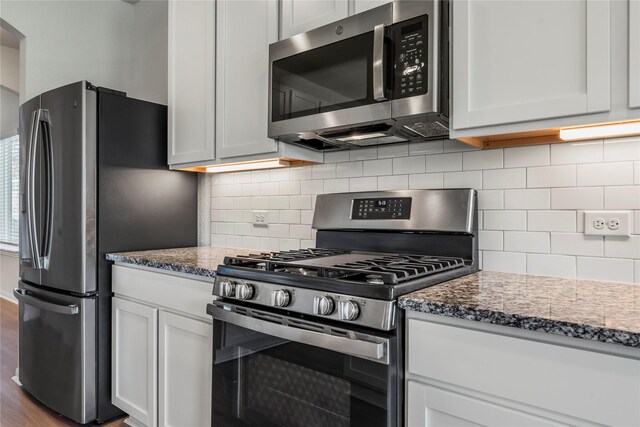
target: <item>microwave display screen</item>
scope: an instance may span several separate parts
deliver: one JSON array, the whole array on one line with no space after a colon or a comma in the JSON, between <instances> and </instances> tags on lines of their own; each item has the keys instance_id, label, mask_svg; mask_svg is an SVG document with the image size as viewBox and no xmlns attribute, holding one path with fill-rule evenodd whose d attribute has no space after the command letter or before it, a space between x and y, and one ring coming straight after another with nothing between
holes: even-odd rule
<instances>
[{"instance_id":1,"label":"microwave display screen","mask_svg":"<svg viewBox=\"0 0 640 427\"><path fill-rule=\"evenodd\" d=\"M272 62L272 118L273 122L375 103L372 87L373 32L369 32L314 49L309 50Z\"/></svg>"}]
</instances>

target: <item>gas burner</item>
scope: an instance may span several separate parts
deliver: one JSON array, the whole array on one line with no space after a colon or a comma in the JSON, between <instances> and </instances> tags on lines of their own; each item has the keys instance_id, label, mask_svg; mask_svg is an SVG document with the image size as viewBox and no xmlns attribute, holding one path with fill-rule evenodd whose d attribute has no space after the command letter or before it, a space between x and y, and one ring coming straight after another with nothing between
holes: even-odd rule
<instances>
[{"instance_id":1,"label":"gas burner","mask_svg":"<svg viewBox=\"0 0 640 427\"><path fill-rule=\"evenodd\" d=\"M382 276L373 274L371 274L366 276L367 282L367 283L375 285L380 285L384 284L384 282Z\"/></svg>"}]
</instances>

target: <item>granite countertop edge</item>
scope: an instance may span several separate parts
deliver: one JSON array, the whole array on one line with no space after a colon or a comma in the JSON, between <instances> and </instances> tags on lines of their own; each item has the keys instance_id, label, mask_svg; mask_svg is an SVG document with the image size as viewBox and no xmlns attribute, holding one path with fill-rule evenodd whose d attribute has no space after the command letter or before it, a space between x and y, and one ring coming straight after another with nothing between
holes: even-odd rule
<instances>
[{"instance_id":1,"label":"granite countertop edge","mask_svg":"<svg viewBox=\"0 0 640 427\"><path fill-rule=\"evenodd\" d=\"M408 295L399 298L398 303L399 308L412 311L497 325L521 329L536 332L541 332L568 337L621 345L629 347L640 348L640 333L633 332L616 329L576 323L561 320L549 319L491 310L481 309L460 305L437 303L415 299Z\"/></svg>"},{"instance_id":2,"label":"granite countertop edge","mask_svg":"<svg viewBox=\"0 0 640 427\"><path fill-rule=\"evenodd\" d=\"M107 254L106 257L107 260L115 262L131 264L181 273L196 275L206 277L215 277L216 273L216 268L210 269L198 267L182 265L178 263L161 262L133 256L129 256L121 254Z\"/></svg>"}]
</instances>

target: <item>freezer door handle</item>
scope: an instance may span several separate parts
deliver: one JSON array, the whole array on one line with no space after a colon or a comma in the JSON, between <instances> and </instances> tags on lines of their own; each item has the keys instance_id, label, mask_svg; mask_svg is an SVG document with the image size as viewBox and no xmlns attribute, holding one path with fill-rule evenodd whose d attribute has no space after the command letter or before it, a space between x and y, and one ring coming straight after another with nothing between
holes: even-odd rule
<instances>
[{"instance_id":1,"label":"freezer door handle","mask_svg":"<svg viewBox=\"0 0 640 427\"><path fill-rule=\"evenodd\" d=\"M70 315L74 315L79 313L79 308L77 304L73 304L67 305L45 300L29 293L27 289L13 288L13 295L21 302L28 305L44 310L61 314Z\"/></svg>"}]
</instances>

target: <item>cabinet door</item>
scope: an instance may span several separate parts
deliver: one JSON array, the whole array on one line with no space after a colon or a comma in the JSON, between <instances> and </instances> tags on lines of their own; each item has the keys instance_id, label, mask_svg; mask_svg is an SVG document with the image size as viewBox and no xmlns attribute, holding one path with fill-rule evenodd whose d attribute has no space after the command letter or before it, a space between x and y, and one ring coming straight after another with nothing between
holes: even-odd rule
<instances>
[{"instance_id":1,"label":"cabinet door","mask_svg":"<svg viewBox=\"0 0 640 427\"><path fill-rule=\"evenodd\" d=\"M160 385L159 414L161 426L190 427L211 426L212 342L212 324L205 322L199 321L166 312L161 312L159 322L160 326L159 343L159 381Z\"/></svg>"},{"instance_id":2,"label":"cabinet door","mask_svg":"<svg viewBox=\"0 0 640 427\"><path fill-rule=\"evenodd\" d=\"M607 111L610 107L610 1L585 0L525 1L462 0L452 2L453 60L452 75L453 105L452 124L454 129L459 129Z\"/></svg>"},{"instance_id":3,"label":"cabinet door","mask_svg":"<svg viewBox=\"0 0 640 427\"><path fill-rule=\"evenodd\" d=\"M452 427L501 426L544 427L559 426L564 425L535 415L526 413L494 403L457 393L453 391L413 381L408 381L407 412L407 426Z\"/></svg>"},{"instance_id":4,"label":"cabinet door","mask_svg":"<svg viewBox=\"0 0 640 427\"><path fill-rule=\"evenodd\" d=\"M277 0L260 0L240 1L226 0L217 2L217 70L216 74L217 96L217 127L216 132L217 158L226 158L272 152L278 151L276 141L267 138L268 112L269 62L269 44L277 40Z\"/></svg>"},{"instance_id":5,"label":"cabinet door","mask_svg":"<svg viewBox=\"0 0 640 427\"><path fill-rule=\"evenodd\" d=\"M356 14L382 5L391 2L388 0L354 0L354 13Z\"/></svg>"},{"instance_id":6,"label":"cabinet door","mask_svg":"<svg viewBox=\"0 0 640 427\"><path fill-rule=\"evenodd\" d=\"M629 3L629 108L640 108L640 0L630 0Z\"/></svg>"},{"instance_id":7,"label":"cabinet door","mask_svg":"<svg viewBox=\"0 0 640 427\"><path fill-rule=\"evenodd\" d=\"M282 14L281 34L282 38L287 38L293 35L304 32L347 17L348 15L348 0L281 0Z\"/></svg>"},{"instance_id":8,"label":"cabinet door","mask_svg":"<svg viewBox=\"0 0 640 427\"><path fill-rule=\"evenodd\" d=\"M168 4L169 27L168 34L168 164L209 161L215 158L214 120L215 78L215 1L170 0Z\"/></svg>"},{"instance_id":9,"label":"cabinet door","mask_svg":"<svg viewBox=\"0 0 640 427\"><path fill-rule=\"evenodd\" d=\"M115 297L112 304L112 403L140 423L146 426L157 426L157 331L158 309Z\"/></svg>"}]
</instances>

